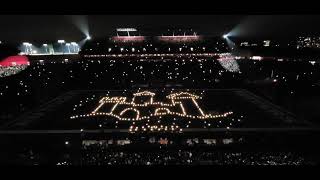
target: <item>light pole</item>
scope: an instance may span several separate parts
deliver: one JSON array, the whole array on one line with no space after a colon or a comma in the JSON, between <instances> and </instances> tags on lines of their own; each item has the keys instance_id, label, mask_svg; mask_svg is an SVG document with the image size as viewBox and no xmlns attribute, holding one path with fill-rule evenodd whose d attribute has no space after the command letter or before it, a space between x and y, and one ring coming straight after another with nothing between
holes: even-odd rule
<instances>
[{"instance_id":1,"label":"light pole","mask_svg":"<svg viewBox=\"0 0 320 180\"><path fill-rule=\"evenodd\" d=\"M27 54L31 54L32 52L32 44L28 43L29 42L24 42L23 44L25 47L25 53Z\"/></svg>"},{"instance_id":2,"label":"light pole","mask_svg":"<svg viewBox=\"0 0 320 180\"><path fill-rule=\"evenodd\" d=\"M71 45L73 46L73 50L75 54L76 53L76 49L77 43L75 42L71 42Z\"/></svg>"},{"instance_id":3,"label":"light pole","mask_svg":"<svg viewBox=\"0 0 320 180\"><path fill-rule=\"evenodd\" d=\"M77 43L75 46L75 52L78 53L79 51L79 45Z\"/></svg>"},{"instance_id":4,"label":"light pole","mask_svg":"<svg viewBox=\"0 0 320 180\"><path fill-rule=\"evenodd\" d=\"M43 44L43 45L45 48L46 53L48 54L48 50L47 47L48 45L47 44Z\"/></svg>"},{"instance_id":5,"label":"light pole","mask_svg":"<svg viewBox=\"0 0 320 180\"><path fill-rule=\"evenodd\" d=\"M66 43L66 45L68 48L69 55L71 53L70 50L70 43Z\"/></svg>"},{"instance_id":6,"label":"light pole","mask_svg":"<svg viewBox=\"0 0 320 180\"><path fill-rule=\"evenodd\" d=\"M58 43L62 44L61 45L62 54L64 54L63 45L64 42L65 44L65 40L58 40Z\"/></svg>"},{"instance_id":7,"label":"light pole","mask_svg":"<svg viewBox=\"0 0 320 180\"><path fill-rule=\"evenodd\" d=\"M31 55L33 51L32 50L32 44L30 43L28 45L29 47L30 53Z\"/></svg>"},{"instance_id":8,"label":"light pole","mask_svg":"<svg viewBox=\"0 0 320 180\"><path fill-rule=\"evenodd\" d=\"M28 51L28 47L29 43L27 42L23 42L23 44L25 47L25 52L27 55Z\"/></svg>"}]
</instances>

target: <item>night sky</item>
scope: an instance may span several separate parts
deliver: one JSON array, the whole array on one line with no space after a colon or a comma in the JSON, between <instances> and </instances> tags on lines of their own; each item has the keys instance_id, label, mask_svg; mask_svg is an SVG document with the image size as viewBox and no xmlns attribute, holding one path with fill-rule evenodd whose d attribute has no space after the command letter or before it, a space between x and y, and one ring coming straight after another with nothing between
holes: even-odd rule
<instances>
[{"instance_id":1,"label":"night sky","mask_svg":"<svg viewBox=\"0 0 320 180\"><path fill-rule=\"evenodd\" d=\"M25 41L32 42L36 42L55 41L59 39L64 39L68 41L79 41L85 38L85 34L88 28L92 37L102 37L115 34L115 28L120 27L136 27L141 30L144 35L157 35L169 28L192 28L200 34L209 35L221 35L229 31L233 36L248 37L264 37L268 38L287 37L291 37L301 35L316 35L320 30L320 16L308 15L257 15L253 16L239 15L91 15L87 16L39 15L0 15L1 26L0 31L0 41L7 42L21 42Z\"/></svg>"}]
</instances>

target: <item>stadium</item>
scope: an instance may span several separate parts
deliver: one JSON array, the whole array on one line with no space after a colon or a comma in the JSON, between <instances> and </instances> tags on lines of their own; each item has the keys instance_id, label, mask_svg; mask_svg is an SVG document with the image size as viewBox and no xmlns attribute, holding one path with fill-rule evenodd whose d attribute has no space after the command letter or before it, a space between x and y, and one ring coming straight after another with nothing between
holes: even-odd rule
<instances>
[{"instance_id":1,"label":"stadium","mask_svg":"<svg viewBox=\"0 0 320 180\"><path fill-rule=\"evenodd\" d=\"M194 165L202 164L221 165L306 165L319 163L318 149L312 146L319 136L319 131L311 121L317 118L317 114L310 115L306 120L268 99L267 90L277 88L290 89L288 97L294 89L290 82L297 84L308 82L315 92L318 88L312 85L317 82L319 75L319 64L292 61L261 61L232 55L230 47L224 37L207 37L190 30L172 30L157 36L143 36L134 28L118 28L116 36L89 39L84 43L78 54L35 56L22 56L28 58L27 67L18 72L0 78L0 91L1 111L0 141L1 145L0 158L2 164L49 165ZM297 87L294 93L304 92ZM2 64L8 61L3 59Z\"/></svg>"}]
</instances>

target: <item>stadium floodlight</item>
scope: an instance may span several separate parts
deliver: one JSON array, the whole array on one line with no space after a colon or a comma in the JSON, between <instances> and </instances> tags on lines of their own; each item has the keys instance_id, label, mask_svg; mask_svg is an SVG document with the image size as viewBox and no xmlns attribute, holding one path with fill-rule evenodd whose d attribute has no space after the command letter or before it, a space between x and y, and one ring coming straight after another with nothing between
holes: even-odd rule
<instances>
[{"instance_id":1,"label":"stadium floodlight","mask_svg":"<svg viewBox=\"0 0 320 180\"><path fill-rule=\"evenodd\" d=\"M133 28L117 28L116 30L120 32L127 32L130 31L128 32L133 31L137 31L137 29Z\"/></svg>"},{"instance_id":2,"label":"stadium floodlight","mask_svg":"<svg viewBox=\"0 0 320 180\"><path fill-rule=\"evenodd\" d=\"M223 36L224 39L227 39L228 37L227 33L226 35L225 33Z\"/></svg>"},{"instance_id":3,"label":"stadium floodlight","mask_svg":"<svg viewBox=\"0 0 320 180\"><path fill-rule=\"evenodd\" d=\"M78 44L76 42L72 42L69 44L71 44L73 48L73 52L76 52L76 47L78 47Z\"/></svg>"},{"instance_id":4,"label":"stadium floodlight","mask_svg":"<svg viewBox=\"0 0 320 180\"><path fill-rule=\"evenodd\" d=\"M48 53L48 47L47 49L48 45L49 44L43 44L43 45L45 48L46 53Z\"/></svg>"},{"instance_id":5,"label":"stadium floodlight","mask_svg":"<svg viewBox=\"0 0 320 180\"><path fill-rule=\"evenodd\" d=\"M25 53L29 53L27 52L32 53L32 49L31 46L33 45L27 42L23 42L23 44L25 47Z\"/></svg>"},{"instance_id":6,"label":"stadium floodlight","mask_svg":"<svg viewBox=\"0 0 320 180\"><path fill-rule=\"evenodd\" d=\"M65 40L58 40L58 44L59 42L61 45L61 50L62 54L64 54L63 45L62 44L65 43Z\"/></svg>"},{"instance_id":7,"label":"stadium floodlight","mask_svg":"<svg viewBox=\"0 0 320 180\"><path fill-rule=\"evenodd\" d=\"M70 43L66 43L66 45L68 48L68 52L71 53L70 48Z\"/></svg>"},{"instance_id":8,"label":"stadium floodlight","mask_svg":"<svg viewBox=\"0 0 320 180\"><path fill-rule=\"evenodd\" d=\"M91 38L89 34L86 38L88 40L92 39Z\"/></svg>"},{"instance_id":9,"label":"stadium floodlight","mask_svg":"<svg viewBox=\"0 0 320 180\"><path fill-rule=\"evenodd\" d=\"M65 43L65 40L58 40L58 43Z\"/></svg>"}]
</instances>

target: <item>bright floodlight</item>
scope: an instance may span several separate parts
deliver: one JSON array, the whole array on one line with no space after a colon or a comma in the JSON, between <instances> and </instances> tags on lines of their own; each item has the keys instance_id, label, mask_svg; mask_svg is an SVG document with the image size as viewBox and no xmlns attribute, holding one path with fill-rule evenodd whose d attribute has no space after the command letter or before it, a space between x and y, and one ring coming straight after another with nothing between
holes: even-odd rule
<instances>
[{"instance_id":1,"label":"bright floodlight","mask_svg":"<svg viewBox=\"0 0 320 180\"><path fill-rule=\"evenodd\" d=\"M137 31L137 29L133 28L118 28L115 30L122 32L135 31Z\"/></svg>"},{"instance_id":2,"label":"bright floodlight","mask_svg":"<svg viewBox=\"0 0 320 180\"><path fill-rule=\"evenodd\" d=\"M27 42L24 42L23 45L28 46L32 46L32 44Z\"/></svg>"},{"instance_id":3,"label":"bright floodlight","mask_svg":"<svg viewBox=\"0 0 320 180\"><path fill-rule=\"evenodd\" d=\"M47 44L43 44L43 46L47 46Z\"/></svg>"},{"instance_id":4,"label":"bright floodlight","mask_svg":"<svg viewBox=\"0 0 320 180\"><path fill-rule=\"evenodd\" d=\"M87 36L86 39L89 40L92 38L89 36Z\"/></svg>"},{"instance_id":5,"label":"bright floodlight","mask_svg":"<svg viewBox=\"0 0 320 180\"><path fill-rule=\"evenodd\" d=\"M70 43L66 43L66 46L70 46Z\"/></svg>"},{"instance_id":6,"label":"bright floodlight","mask_svg":"<svg viewBox=\"0 0 320 180\"><path fill-rule=\"evenodd\" d=\"M75 42L71 42L71 45L77 45L77 43Z\"/></svg>"},{"instance_id":7,"label":"bright floodlight","mask_svg":"<svg viewBox=\"0 0 320 180\"><path fill-rule=\"evenodd\" d=\"M224 34L223 37L225 39L229 36L226 34Z\"/></svg>"},{"instance_id":8,"label":"bright floodlight","mask_svg":"<svg viewBox=\"0 0 320 180\"><path fill-rule=\"evenodd\" d=\"M65 43L65 40L58 40L58 43Z\"/></svg>"}]
</instances>

